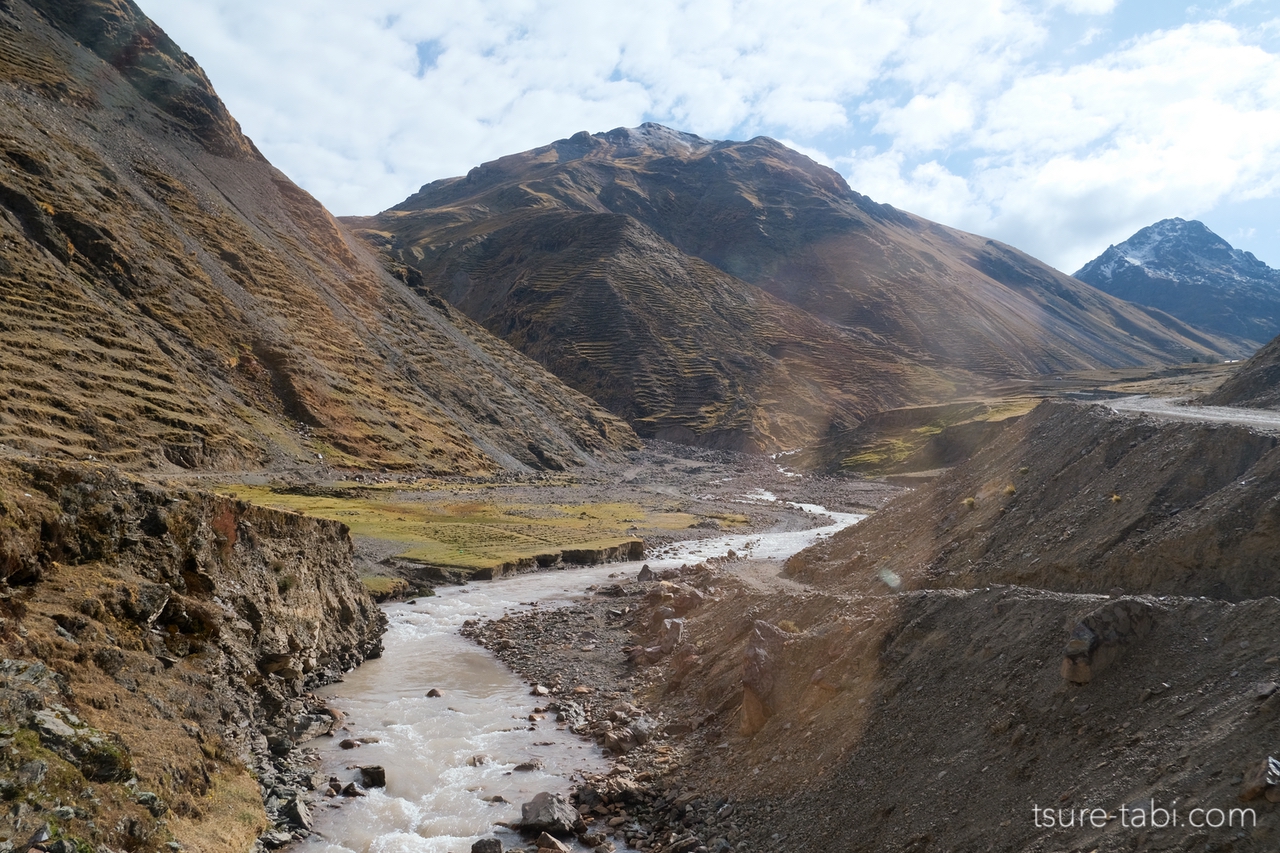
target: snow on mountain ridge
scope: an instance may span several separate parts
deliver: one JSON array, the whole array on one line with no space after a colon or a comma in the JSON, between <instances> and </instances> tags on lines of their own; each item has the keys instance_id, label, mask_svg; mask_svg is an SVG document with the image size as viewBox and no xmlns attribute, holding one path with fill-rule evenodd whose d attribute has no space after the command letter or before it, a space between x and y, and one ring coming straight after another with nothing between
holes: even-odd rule
<instances>
[{"instance_id":1,"label":"snow on mountain ridge","mask_svg":"<svg viewBox=\"0 0 1280 853\"><path fill-rule=\"evenodd\" d=\"M1145 227L1126 240L1109 248L1076 272L1074 276L1114 296L1163 311L1205 329L1232 335L1255 346L1280 333L1280 271L1271 268L1247 251L1238 250L1199 221L1170 218Z\"/></svg>"}]
</instances>

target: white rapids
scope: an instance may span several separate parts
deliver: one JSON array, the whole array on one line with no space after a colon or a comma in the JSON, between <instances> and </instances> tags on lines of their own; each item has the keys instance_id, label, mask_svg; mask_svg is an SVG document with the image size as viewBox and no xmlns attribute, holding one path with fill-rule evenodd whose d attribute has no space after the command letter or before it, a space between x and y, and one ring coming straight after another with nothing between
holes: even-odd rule
<instances>
[{"instance_id":1,"label":"white rapids","mask_svg":"<svg viewBox=\"0 0 1280 853\"><path fill-rule=\"evenodd\" d=\"M634 562L532 574L438 590L434 596L384 607L389 619L383 658L369 661L323 692L332 706L347 712L346 730L311 743L321 751L321 772L346 780L355 778L355 765L381 765L386 769L387 788L370 790L366 798L329 800L314 811L314 835L296 848L307 853L467 853L475 840L497 833L507 847L519 843L515 834L494 825L519 820L521 804L543 789L567 793L582 772L602 772L609 768L598 747L556 726L553 718L529 722L540 700L530 694L529 687L487 651L460 636L458 630L467 619L489 619L533 606L561 606L581 597L586 586L633 576L642 564ZM735 553L757 559L784 559L821 538L866 517L860 514L831 512L817 505L797 505L806 511L828 516L831 524L803 531L723 536L673 545L646 562L656 570ZM357 749L341 750L337 743L346 738L377 738ZM516 764L540 761L542 769L516 772ZM753 500L776 500L773 495L752 494ZM437 699L425 696L433 688L444 694Z\"/></svg>"}]
</instances>

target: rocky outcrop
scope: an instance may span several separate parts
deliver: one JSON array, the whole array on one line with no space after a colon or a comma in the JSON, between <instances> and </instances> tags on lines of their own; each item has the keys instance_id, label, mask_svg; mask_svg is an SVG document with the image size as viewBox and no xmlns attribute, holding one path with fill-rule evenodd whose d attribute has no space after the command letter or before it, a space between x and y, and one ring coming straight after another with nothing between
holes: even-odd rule
<instances>
[{"instance_id":1,"label":"rocky outcrop","mask_svg":"<svg viewBox=\"0 0 1280 853\"><path fill-rule=\"evenodd\" d=\"M1124 599L1109 603L1088 614L1074 626L1065 648L1061 672L1064 679L1077 684L1087 684L1114 662L1121 652L1122 647L1137 642L1150 634L1154 627L1156 609L1151 602L1135 599Z\"/></svg>"},{"instance_id":2,"label":"rocky outcrop","mask_svg":"<svg viewBox=\"0 0 1280 853\"><path fill-rule=\"evenodd\" d=\"M6 583L0 584L4 665L0 669L0 732L19 747L0 756L5 776L37 761L54 769L12 792L27 805L6 815L12 833L27 835L57 807L66 787L93 783L100 795L57 822L57 836L113 849L150 850L200 834L207 821L223 820L220 808L237 807L227 789L259 792L281 822L305 832L299 809L301 772L288 760L294 743L331 729L335 722L307 692L380 652L384 618L365 593L351 563L352 545L345 526L199 492L160 487L98 467L30 462L0 462L0 550ZM239 840L251 844L255 825L250 822Z\"/></svg>"}]
</instances>

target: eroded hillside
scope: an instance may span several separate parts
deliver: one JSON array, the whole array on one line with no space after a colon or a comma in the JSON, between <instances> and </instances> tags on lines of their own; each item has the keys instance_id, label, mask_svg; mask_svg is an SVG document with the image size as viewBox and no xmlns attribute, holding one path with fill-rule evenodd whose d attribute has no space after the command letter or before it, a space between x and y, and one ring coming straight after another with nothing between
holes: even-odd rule
<instances>
[{"instance_id":1,"label":"eroded hillside","mask_svg":"<svg viewBox=\"0 0 1280 853\"><path fill-rule=\"evenodd\" d=\"M842 590L883 591L889 578L910 588L976 586L999 582L1074 592L1106 593L1115 586L1156 594L1204 596L1234 600L1280 594L1273 556L1280 532L1280 457L1276 436L1227 425L1184 423L1160 424L1148 419L1125 417L1102 407L1047 401L958 468L862 524L788 561L788 574Z\"/></svg>"},{"instance_id":2,"label":"eroded hillside","mask_svg":"<svg viewBox=\"0 0 1280 853\"><path fill-rule=\"evenodd\" d=\"M635 442L631 429L447 307L413 292L386 274L316 201L263 159L230 116L198 67L128 0L25 1L0 8L0 232L0 442L23 451L102 460L137 468L254 468L316 458L354 467L411 467L437 473L476 473L505 468L563 468Z\"/></svg>"},{"instance_id":3,"label":"eroded hillside","mask_svg":"<svg viewBox=\"0 0 1280 853\"><path fill-rule=\"evenodd\" d=\"M1203 396L1200 401L1206 405L1223 406L1238 406L1274 409L1280 408L1280 338L1276 338L1263 347L1248 360L1230 377L1211 393Z\"/></svg>"}]
</instances>

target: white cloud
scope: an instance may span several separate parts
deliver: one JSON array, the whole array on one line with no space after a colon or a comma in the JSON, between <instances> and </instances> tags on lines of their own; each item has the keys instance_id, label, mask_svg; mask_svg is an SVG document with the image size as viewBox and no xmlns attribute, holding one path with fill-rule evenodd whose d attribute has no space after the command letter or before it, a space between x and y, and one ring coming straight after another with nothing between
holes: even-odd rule
<instances>
[{"instance_id":1,"label":"white cloud","mask_svg":"<svg viewBox=\"0 0 1280 853\"><path fill-rule=\"evenodd\" d=\"M1060 7L1071 13L1078 14L1100 15L1109 13L1114 10L1118 0L1052 0L1047 4L1050 8ZM1233 0L1233 2L1250 2L1250 0Z\"/></svg>"},{"instance_id":2,"label":"white cloud","mask_svg":"<svg viewBox=\"0 0 1280 853\"><path fill-rule=\"evenodd\" d=\"M973 98L965 88L954 82L949 84L937 95L917 94L902 107L883 109L874 130L894 136L896 147L908 150L932 151L943 147L959 134L972 129L975 118Z\"/></svg>"},{"instance_id":3,"label":"white cloud","mask_svg":"<svg viewBox=\"0 0 1280 853\"><path fill-rule=\"evenodd\" d=\"M856 189L901 208L1005 240L1066 269L1159 217L1195 215L1238 199L1280 197L1280 59L1264 39L1220 20L1207 20L1116 44L1105 20L1116 0L654 0L644 3L591 0L464 0L426 4L416 0L145 0L147 11L202 63L246 131L275 163L338 213L371 213L398 202L427 180L464 173L477 163L586 130L595 132L652 119L713 138L772 135L821 162L839 163ZM1071 51L1091 42L1089 62L1074 62Z\"/></svg>"}]
</instances>

